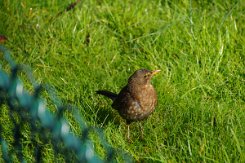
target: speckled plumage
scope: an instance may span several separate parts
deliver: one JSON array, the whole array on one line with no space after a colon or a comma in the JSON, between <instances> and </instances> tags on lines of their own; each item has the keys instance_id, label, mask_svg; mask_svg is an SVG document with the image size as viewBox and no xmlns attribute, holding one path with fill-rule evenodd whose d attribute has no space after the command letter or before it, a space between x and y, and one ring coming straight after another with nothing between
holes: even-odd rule
<instances>
[{"instance_id":1,"label":"speckled plumage","mask_svg":"<svg viewBox=\"0 0 245 163\"><path fill-rule=\"evenodd\" d=\"M98 94L101 94L108 97L112 99L113 101L112 107L118 111L122 118L123 118L127 121L127 125L134 121L137 121L145 119L153 112L157 103L157 96L156 92L154 88L151 84L150 81L153 75L154 75L160 71L161 70L149 71L151 70L141 69L136 71L135 71L133 75L128 79L128 82L126 86L120 91L118 95L110 92L108 91L97 91Z\"/></svg>"}]
</instances>

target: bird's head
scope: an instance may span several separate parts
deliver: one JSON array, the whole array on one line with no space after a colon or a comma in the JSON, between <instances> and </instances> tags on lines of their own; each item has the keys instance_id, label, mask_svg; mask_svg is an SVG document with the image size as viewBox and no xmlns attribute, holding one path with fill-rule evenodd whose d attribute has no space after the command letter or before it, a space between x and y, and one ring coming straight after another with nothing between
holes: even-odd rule
<instances>
[{"instance_id":1,"label":"bird's head","mask_svg":"<svg viewBox=\"0 0 245 163\"><path fill-rule=\"evenodd\" d=\"M146 69L140 69L136 71L135 71L133 75L130 75L132 76L128 79L128 83L135 83L139 85L143 85L150 84L150 81L152 77L156 74L160 72L160 70L155 70L151 71Z\"/></svg>"}]
</instances>

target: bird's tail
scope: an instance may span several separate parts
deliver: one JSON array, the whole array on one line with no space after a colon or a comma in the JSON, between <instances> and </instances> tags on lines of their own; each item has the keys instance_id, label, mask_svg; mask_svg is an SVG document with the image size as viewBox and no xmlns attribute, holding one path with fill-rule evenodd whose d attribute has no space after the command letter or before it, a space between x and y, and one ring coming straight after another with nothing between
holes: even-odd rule
<instances>
[{"instance_id":1,"label":"bird's tail","mask_svg":"<svg viewBox=\"0 0 245 163\"><path fill-rule=\"evenodd\" d=\"M99 90L95 92L98 94L100 94L105 96L109 98L113 101L117 98L117 94L113 93L109 91L103 90Z\"/></svg>"}]
</instances>

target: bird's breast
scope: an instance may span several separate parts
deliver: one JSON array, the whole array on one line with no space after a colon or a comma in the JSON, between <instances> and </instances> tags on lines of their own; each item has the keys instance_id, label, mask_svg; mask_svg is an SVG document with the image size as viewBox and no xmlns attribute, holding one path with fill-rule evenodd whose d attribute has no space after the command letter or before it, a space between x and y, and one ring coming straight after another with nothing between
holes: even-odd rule
<instances>
[{"instance_id":1,"label":"bird's breast","mask_svg":"<svg viewBox=\"0 0 245 163\"><path fill-rule=\"evenodd\" d=\"M128 118L126 119L135 120L141 120L148 117L154 110L157 100L156 92L155 91L152 85L148 85L136 90L134 90L131 94L132 101L131 102L127 107L123 108L124 115L125 113L126 115L124 116Z\"/></svg>"}]
</instances>

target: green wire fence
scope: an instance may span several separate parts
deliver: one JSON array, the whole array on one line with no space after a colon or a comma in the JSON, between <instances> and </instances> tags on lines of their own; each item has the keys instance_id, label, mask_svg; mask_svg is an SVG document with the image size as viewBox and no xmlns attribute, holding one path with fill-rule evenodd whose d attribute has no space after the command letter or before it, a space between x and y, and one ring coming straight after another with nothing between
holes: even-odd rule
<instances>
[{"instance_id":1,"label":"green wire fence","mask_svg":"<svg viewBox=\"0 0 245 163\"><path fill-rule=\"evenodd\" d=\"M101 129L94 127L87 126L83 119L81 117L76 107L69 105L63 105L60 99L54 94L54 88L48 85L43 85L37 84L30 70L26 66L17 64L13 61L7 48L1 45L0 46L0 51L2 51L4 60L10 65L11 70L9 74L4 71L0 63L0 109L7 108L8 112L7 113L10 120L13 124L12 141L3 139L5 134L4 124L0 124L0 143L1 147L0 158L6 162L14 162L18 159L18 162L29 162L23 151L24 146L22 143L24 139L28 139L23 135L23 131L28 125L30 131L28 137L31 141L31 145L30 149L32 154L31 158L38 162L43 162L44 158L43 153L45 145L50 145L54 152L54 159L60 158L66 162L89 162L93 163L102 162L116 162L115 157L119 156L126 162L132 162L131 156L130 156L125 152L111 147L107 142ZM82 131L81 137L70 131L68 121L64 118L63 114L65 110L71 110ZM88 137L91 131L97 134L104 149L105 153L103 157L99 156L95 151L93 141ZM56 114L50 111L40 96L42 90L46 90L57 109ZM23 71L27 76L34 88L34 92L32 93L28 92L24 87L22 82L18 76L18 71ZM4 116L7 116L1 114L0 119Z\"/></svg>"}]
</instances>

